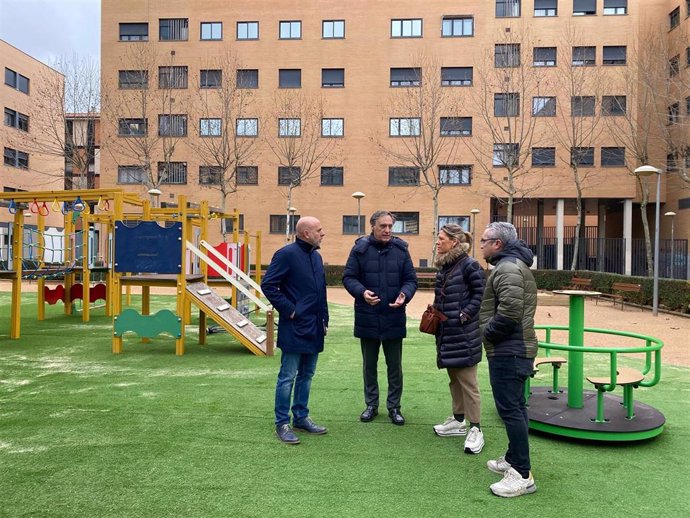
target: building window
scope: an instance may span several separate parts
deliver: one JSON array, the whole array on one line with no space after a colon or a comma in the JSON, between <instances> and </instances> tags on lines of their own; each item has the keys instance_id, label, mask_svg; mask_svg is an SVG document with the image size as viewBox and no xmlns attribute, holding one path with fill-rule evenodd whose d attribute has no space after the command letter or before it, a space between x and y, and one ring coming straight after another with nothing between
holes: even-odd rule
<instances>
[{"instance_id":1,"label":"building window","mask_svg":"<svg viewBox=\"0 0 690 518\"><path fill-rule=\"evenodd\" d=\"M394 212L395 218L392 231L397 234L419 234L419 212Z\"/></svg>"},{"instance_id":2,"label":"building window","mask_svg":"<svg viewBox=\"0 0 690 518\"><path fill-rule=\"evenodd\" d=\"M493 161L492 165L495 167L507 167L511 168L516 166L518 164L519 152L519 144L515 143L507 143L505 144L494 144L493 149Z\"/></svg>"},{"instance_id":3,"label":"building window","mask_svg":"<svg viewBox=\"0 0 690 518\"><path fill-rule=\"evenodd\" d=\"M143 118L122 118L118 120L118 136L145 136L147 133L147 119Z\"/></svg>"},{"instance_id":4,"label":"building window","mask_svg":"<svg viewBox=\"0 0 690 518\"><path fill-rule=\"evenodd\" d=\"M626 114L627 106L627 101L626 96L603 96L602 99L601 112L603 116L621 116Z\"/></svg>"},{"instance_id":5,"label":"building window","mask_svg":"<svg viewBox=\"0 0 690 518\"><path fill-rule=\"evenodd\" d=\"M30 79L8 68L5 68L5 84L26 94L29 94Z\"/></svg>"},{"instance_id":6,"label":"building window","mask_svg":"<svg viewBox=\"0 0 690 518\"><path fill-rule=\"evenodd\" d=\"M495 10L496 14L496 17L519 17L521 14L521 4L520 0L496 0L496 6Z\"/></svg>"},{"instance_id":7,"label":"building window","mask_svg":"<svg viewBox=\"0 0 690 518\"><path fill-rule=\"evenodd\" d=\"M258 118L238 118L236 121L236 135L244 137L254 137L258 136Z\"/></svg>"},{"instance_id":8,"label":"building window","mask_svg":"<svg viewBox=\"0 0 690 518\"><path fill-rule=\"evenodd\" d=\"M389 167L389 186L415 186L420 185L420 175L419 168L413 167Z\"/></svg>"},{"instance_id":9,"label":"building window","mask_svg":"<svg viewBox=\"0 0 690 518\"><path fill-rule=\"evenodd\" d=\"M551 117L556 115L556 97L533 97L532 110L532 115L536 117Z\"/></svg>"},{"instance_id":10,"label":"building window","mask_svg":"<svg viewBox=\"0 0 690 518\"><path fill-rule=\"evenodd\" d=\"M603 57L602 61L603 65L625 65L627 61L627 46L603 46Z\"/></svg>"},{"instance_id":11,"label":"building window","mask_svg":"<svg viewBox=\"0 0 690 518\"><path fill-rule=\"evenodd\" d=\"M690 117L690 97L686 97L685 101L686 105L686 115L689 115Z\"/></svg>"},{"instance_id":12,"label":"building window","mask_svg":"<svg viewBox=\"0 0 690 518\"><path fill-rule=\"evenodd\" d=\"M119 23L119 41L148 41L148 23Z\"/></svg>"},{"instance_id":13,"label":"building window","mask_svg":"<svg viewBox=\"0 0 690 518\"><path fill-rule=\"evenodd\" d=\"M119 89L144 89L148 88L148 70L120 70L118 79L119 81Z\"/></svg>"},{"instance_id":14,"label":"building window","mask_svg":"<svg viewBox=\"0 0 690 518\"><path fill-rule=\"evenodd\" d=\"M221 87L222 81L222 70L219 69L215 70L200 70L200 88L205 89L217 89Z\"/></svg>"},{"instance_id":15,"label":"building window","mask_svg":"<svg viewBox=\"0 0 690 518\"><path fill-rule=\"evenodd\" d=\"M555 147L532 147L532 166L537 167L555 166Z\"/></svg>"},{"instance_id":16,"label":"building window","mask_svg":"<svg viewBox=\"0 0 690 518\"><path fill-rule=\"evenodd\" d=\"M575 147L571 149L571 156L570 165L574 167L585 166L594 166L594 147Z\"/></svg>"},{"instance_id":17,"label":"building window","mask_svg":"<svg viewBox=\"0 0 690 518\"><path fill-rule=\"evenodd\" d=\"M473 82L473 67L441 67L441 82L442 86L472 86Z\"/></svg>"},{"instance_id":18,"label":"building window","mask_svg":"<svg viewBox=\"0 0 690 518\"><path fill-rule=\"evenodd\" d=\"M573 66L594 66L596 63L596 47L592 46L577 46L573 47L572 58L573 56L572 63Z\"/></svg>"},{"instance_id":19,"label":"building window","mask_svg":"<svg viewBox=\"0 0 690 518\"><path fill-rule=\"evenodd\" d=\"M159 88L164 89L186 89L188 85L188 66L165 66L163 67L159 67Z\"/></svg>"},{"instance_id":20,"label":"building window","mask_svg":"<svg viewBox=\"0 0 690 518\"><path fill-rule=\"evenodd\" d=\"M255 89L259 87L259 71L256 69L238 69L236 79L237 84L237 88L244 89Z\"/></svg>"},{"instance_id":21,"label":"building window","mask_svg":"<svg viewBox=\"0 0 690 518\"><path fill-rule=\"evenodd\" d=\"M604 0L603 13L605 15L623 15L627 14L627 0Z\"/></svg>"},{"instance_id":22,"label":"building window","mask_svg":"<svg viewBox=\"0 0 690 518\"><path fill-rule=\"evenodd\" d=\"M236 27L237 33L237 40L259 40L259 22L255 21L241 21L237 23Z\"/></svg>"},{"instance_id":23,"label":"building window","mask_svg":"<svg viewBox=\"0 0 690 518\"><path fill-rule=\"evenodd\" d=\"M29 169L29 157L28 153L13 149L12 148L4 147L4 164L13 167L24 169Z\"/></svg>"},{"instance_id":24,"label":"building window","mask_svg":"<svg viewBox=\"0 0 690 518\"><path fill-rule=\"evenodd\" d=\"M366 216L360 215L358 224L358 217L355 215L343 215L343 222L342 233L345 235L358 235L366 229Z\"/></svg>"},{"instance_id":25,"label":"building window","mask_svg":"<svg viewBox=\"0 0 690 518\"><path fill-rule=\"evenodd\" d=\"M439 165L439 182L443 185L471 185L471 177L472 167L469 165Z\"/></svg>"},{"instance_id":26,"label":"building window","mask_svg":"<svg viewBox=\"0 0 690 518\"><path fill-rule=\"evenodd\" d=\"M340 68L338 69L322 69L322 87L327 88L340 88L344 87L344 69Z\"/></svg>"},{"instance_id":27,"label":"building window","mask_svg":"<svg viewBox=\"0 0 690 518\"><path fill-rule=\"evenodd\" d=\"M621 166L625 166L625 147L601 147L601 166L615 166L619 167Z\"/></svg>"},{"instance_id":28,"label":"building window","mask_svg":"<svg viewBox=\"0 0 690 518\"><path fill-rule=\"evenodd\" d=\"M235 218L231 217L232 218L225 218L224 223L225 221L225 230L228 234L234 232L235 222ZM239 220L238 228L238 232L244 232L244 214L239 214L238 220Z\"/></svg>"},{"instance_id":29,"label":"building window","mask_svg":"<svg viewBox=\"0 0 690 518\"><path fill-rule=\"evenodd\" d=\"M595 112L595 96L573 96L571 99L571 116L576 117L590 116L594 116Z\"/></svg>"},{"instance_id":30,"label":"building window","mask_svg":"<svg viewBox=\"0 0 690 518\"><path fill-rule=\"evenodd\" d=\"M389 118L389 135L393 137L408 136L420 136L420 128L421 118Z\"/></svg>"},{"instance_id":31,"label":"building window","mask_svg":"<svg viewBox=\"0 0 690 518\"><path fill-rule=\"evenodd\" d=\"M301 118L279 118L279 137L301 137Z\"/></svg>"},{"instance_id":32,"label":"building window","mask_svg":"<svg viewBox=\"0 0 690 518\"><path fill-rule=\"evenodd\" d=\"M689 47L687 48L686 49L686 66L690 66L690 47Z\"/></svg>"},{"instance_id":33,"label":"building window","mask_svg":"<svg viewBox=\"0 0 690 518\"><path fill-rule=\"evenodd\" d=\"M321 137L344 137L344 118L324 118L320 121L322 122L322 126Z\"/></svg>"},{"instance_id":34,"label":"building window","mask_svg":"<svg viewBox=\"0 0 690 518\"><path fill-rule=\"evenodd\" d=\"M199 185L220 185L222 178L222 168L218 166L199 166Z\"/></svg>"},{"instance_id":35,"label":"building window","mask_svg":"<svg viewBox=\"0 0 690 518\"><path fill-rule=\"evenodd\" d=\"M188 19L185 18L181 19L159 19L159 37L160 41L181 41L188 40Z\"/></svg>"},{"instance_id":36,"label":"building window","mask_svg":"<svg viewBox=\"0 0 690 518\"><path fill-rule=\"evenodd\" d=\"M474 32L474 18L471 16L444 16L442 22L442 37L462 37L473 36Z\"/></svg>"},{"instance_id":37,"label":"building window","mask_svg":"<svg viewBox=\"0 0 690 518\"><path fill-rule=\"evenodd\" d=\"M399 38L422 37L422 19L391 19L391 38Z\"/></svg>"},{"instance_id":38,"label":"building window","mask_svg":"<svg viewBox=\"0 0 690 518\"><path fill-rule=\"evenodd\" d=\"M520 44L495 44L495 67L499 68L514 67L518 67L520 64Z\"/></svg>"},{"instance_id":39,"label":"building window","mask_svg":"<svg viewBox=\"0 0 690 518\"><path fill-rule=\"evenodd\" d=\"M187 162L158 162L158 179L161 184L187 184Z\"/></svg>"},{"instance_id":40,"label":"building window","mask_svg":"<svg viewBox=\"0 0 690 518\"><path fill-rule=\"evenodd\" d=\"M222 40L222 22L201 22L200 31L200 40Z\"/></svg>"},{"instance_id":41,"label":"building window","mask_svg":"<svg viewBox=\"0 0 690 518\"><path fill-rule=\"evenodd\" d=\"M669 60L669 76L672 77L679 75L680 71L680 56L676 55Z\"/></svg>"},{"instance_id":42,"label":"building window","mask_svg":"<svg viewBox=\"0 0 690 518\"><path fill-rule=\"evenodd\" d=\"M673 153L669 153L667 154L666 165L666 170L669 171L677 171L678 169L678 163L676 155Z\"/></svg>"},{"instance_id":43,"label":"building window","mask_svg":"<svg viewBox=\"0 0 690 518\"><path fill-rule=\"evenodd\" d=\"M286 167L282 166L278 168L278 185L292 185L296 186L301 184L301 167Z\"/></svg>"},{"instance_id":44,"label":"building window","mask_svg":"<svg viewBox=\"0 0 690 518\"><path fill-rule=\"evenodd\" d=\"M301 88L301 69L279 69L279 88Z\"/></svg>"},{"instance_id":45,"label":"building window","mask_svg":"<svg viewBox=\"0 0 690 518\"><path fill-rule=\"evenodd\" d=\"M141 184L145 183L145 176L143 168L140 166L134 166L131 165L127 166L118 166L118 175L117 184Z\"/></svg>"},{"instance_id":46,"label":"building window","mask_svg":"<svg viewBox=\"0 0 690 518\"><path fill-rule=\"evenodd\" d=\"M680 106L678 102L668 106L667 112L668 110L668 124L677 124L680 119Z\"/></svg>"},{"instance_id":47,"label":"building window","mask_svg":"<svg viewBox=\"0 0 690 518\"><path fill-rule=\"evenodd\" d=\"M301 39L301 21L280 21L279 26L279 39Z\"/></svg>"},{"instance_id":48,"label":"building window","mask_svg":"<svg viewBox=\"0 0 690 518\"><path fill-rule=\"evenodd\" d=\"M187 135L187 116L175 114L176 115L159 115L159 136L176 137L183 137Z\"/></svg>"},{"instance_id":49,"label":"building window","mask_svg":"<svg viewBox=\"0 0 690 518\"><path fill-rule=\"evenodd\" d=\"M468 232L470 223L470 216L438 216L438 228L440 229L445 226L451 224L458 225L464 230Z\"/></svg>"},{"instance_id":50,"label":"building window","mask_svg":"<svg viewBox=\"0 0 690 518\"><path fill-rule=\"evenodd\" d=\"M390 68L390 87L410 87L412 86L416 87L421 85L421 68Z\"/></svg>"},{"instance_id":51,"label":"building window","mask_svg":"<svg viewBox=\"0 0 690 518\"><path fill-rule=\"evenodd\" d=\"M515 117L520 115L520 102L519 93L499 93L494 95L494 116L499 117Z\"/></svg>"},{"instance_id":52,"label":"building window","mask_svg":"<svg viewBox=\"0 0 690 518\"><path fill-rule=\"evenodd\" d=\"M440 122L440 136L472 136L472 117L441 117Z\"/></svg>"},{"instance_id":53,"label":"building window","mask_svg":"<svg viewBox=\"0 0 690 518\"><path fill-rule=\"evenodd\" d=\"M534 5L534 17L553 17L557 16L557 6L558 0L535 0Z\"/></svg>"},{"instance_id":54,"label":"building window","mask_svg":"<svg viewBox=\"0 0 690 518\"><path fill-rule=\"evenodd\" d=\"M596 0L573 0L573 15L577 16L596 15Z\"/></svg>"},{"instance_id":55,"label":"building window","mask_svg":"<svg viewBox=\"0 0 690 518\"><path fill-rule=\"evenodd\" d=\"M670 29L674 29L676 27L680 24L680 7L676 7L669 15L669 17Z\"/></svg>"},{"instance_id":56,"label":"building window","mask_svg":"<svg viewBox=\"0 0 690 518\"><path fill-rule=\"evenodd\" d=\"M556 66L557 62L557 47L534 47L533 52L533 66L538 67L552 67Z\"/></svg>"},{"instance_id":57,"label":"building window","mask_svg":"<svg viewBox=\"0 0 690 518\"><path fill-rule=\"evenodd\" d=\"M343 185L343 181L344 171L343 167L325 166L327 167L321 167L320 184L323 186L339 186Z\"/></svg>"},{"instance_id":58,"label":"building window","mask_svg":"<svg viewBox=\"0 0 690 518\"><path fill-rule=\"evenodd\" d=\"M322 38L327 39L341 39L345 37L345 20L323 20L322 23Z\"/></svg>"},{"instance_id":59,"label":"building window","mask_svg":"<svg viewBox=\"0 0 690 518\"><path fill-rule=\"evenodd\" d=\"M236 180L238 185L258 185L258 166L238 166L236 170Z\"/></svg>"},{"instance_id":60,"label":"building window","mask_svg":"<svg viewBox=\"0 0 690 518\"><path fill-rule=\"evenodd\" d=\"M269 232L273 234L286 234L287 230L287 215L283 214L284 215L270 215L269 226ZM294 235L295 231L296 222L299 220L300 216L296 214L290 216L290 226L289 233Z\"/></svg>"},{"instance_id":61,"label":"building window","mask_svg":"<svg viewBox=\"0 0 690 518\"><path fill-rule=\"evenodd\" d=\"M201 118L200 121L199 131L199 135L203 137L216 137L221 136L222 132L222 126L220 118Z\"/></svg>"},{"instance_id":62,"label":"building window","mask_svg":"<svg viewBox=\"0 0 690 518\"><path fill-rule=\"evenodd\" d=\"M4 110L4 122L6 126L13 127L25 132L29 132L29 116L6 107Z\"/></svg>"}]
</instances>

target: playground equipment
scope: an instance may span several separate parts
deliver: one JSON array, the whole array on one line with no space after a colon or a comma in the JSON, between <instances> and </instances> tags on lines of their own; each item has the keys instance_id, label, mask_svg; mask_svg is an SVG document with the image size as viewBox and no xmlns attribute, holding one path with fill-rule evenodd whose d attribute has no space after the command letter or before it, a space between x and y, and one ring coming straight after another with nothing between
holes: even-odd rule
<instances>
[{"instance_id":1,"label":"playground equipment","mask_svg":"<svg viewBox=\"0 0 690 518\"><path fill-rule=\"evenodd\" d=\"M639 387L651 387L659 383L661 375L661 350L664 344L661 340L640 334L605 329L589 328L584 327L584 297L599 295L595 292L576 290L561 290L553 292L569 296L569 326L539 325L534 328L545 333L544 340L539 342L539 347L545 351L546 357L538 359L534 364L551 364L553 369L553 380L550 387L527 387L530 428L552 434L582 439L604 441L634 441L655 437L663 431L665 418L659 411L650 406L633 399L633 389ZM631 347L623 346L593 347L584 345L584 338L588 332L643 341L644 345ZM594 355L604 355L608 357L608 368L602 376L589 375L586 379L594 386L595 391L583 390L585 353L589 359ZM644 355L644 365L641 371L620 365L620 356ZM558 372L563 365L567 365L568 379L566 387L559 387ZM558 333L568 332L567 344L554 342L554 335ZM623 387L623 398L610 394L618 386ZM567 355L567 359L550 355L554 351Z\"/></svg>"},{"instance_id":2,"label":"playground equipment","mask_svg":"<svg viewBox=\"0 0 690 518\"><path fill-rule=\"evenodd\" d=\"M176 207L152 208L149 202L117 189L80 191L18 192L6 193L4 199L14 217L12 228L12 256L8 260L8 269L0 272L1 276L12 280L12 309L10 337L16 340L20 335L21 281L26 278L38 280L39 320L45 318L44 305L63 301L66 314L71 314L74 300L84 299L82 315L84 321L89 321L89 302L105 299L106 315L114 315L113 336L113 353L122 353L122 336L129 331L136 332L145 342L162 332L168 332L176 338L176 354L184 354L185 324L191 322L191 304L200 308L200 321L205 324L207 314L255 354L273 355L273 312L270 306L262 302L260 287L241 271L226 275L235 266L220 255L212 260L192 244L201 241L208 251L213 249L205 242L208 220L222 217L240 219L237 213L228 214L209 209L207 202L191 207L181 195ZM266 314L268 330L264 333L227 302L215 304L220 297L206 286L208 264L215 266L232 286L232 304L236 305L238 289ZM175 287L177 296L176 311L164 310L150 316L150 288L158 286ZM122 310L122 287L142 286L142 314L132 309ZM58 234L46 232L44 218L51 215L50 202L53 220L58 212L63 219L64 231ZM38 216L37 229L25 229L24 220L26 209ZM91 287L90 274L97 268L105 274L105 283ZM45 286L45 280L52 277L62 277L65 283L53 289ZM56 261L57 247L47 243L57 235L62 236L64 244ZM100 266L96 266L96 256L89 251L96 247L105 251ZM257 275L260 280L260 234L257 234ZM200 330L200 342L205 343L205 325ZM249 237L246 232L244 252L248 254ZM125 205L133 206L135 211L125 212ZM235 243L239 242L239 234L234 230ZM24 235L32 236L27 244ZM250 266L247 254L244 265ZM48 250L54 255L47 259ZM190 246L196 250L193 256Z\"/></svg>"}]
</instances>

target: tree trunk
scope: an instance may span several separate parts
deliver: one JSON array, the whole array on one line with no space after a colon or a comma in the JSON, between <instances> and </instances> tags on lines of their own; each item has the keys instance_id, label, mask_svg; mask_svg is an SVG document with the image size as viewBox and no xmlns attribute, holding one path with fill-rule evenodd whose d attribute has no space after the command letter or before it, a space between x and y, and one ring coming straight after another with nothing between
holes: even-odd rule
<instances>
[{"instance_id":1,"label":"tree trunk","mask_svg":"<svg viewBox=\"0 0 690 518\"><path fill-rule=\"evenodd\" d=\"M431 261L431 265L435 265L436 253L436 243L438 235L438 204L439 190L435 189L433 192L433 235Z\"/></svg>"}]
</instances>

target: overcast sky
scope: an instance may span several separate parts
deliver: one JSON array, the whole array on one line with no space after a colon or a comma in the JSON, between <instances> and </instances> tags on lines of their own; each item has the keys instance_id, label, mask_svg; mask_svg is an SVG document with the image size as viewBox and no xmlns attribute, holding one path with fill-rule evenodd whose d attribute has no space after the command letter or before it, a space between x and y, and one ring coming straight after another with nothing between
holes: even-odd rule
<instances>
[{"instance_id":1,"label":"overcast sky","mask_svg":"<svg viewBox=\"0 0 690 518\"><path fill-rule=\"evenodd\" d=\"M71 58L75 52L81 57L90 56L98 62L100 58L100 0L0 0L0 38L39 60L50 65L61 55Z\"/></svg>"}]
</instances>

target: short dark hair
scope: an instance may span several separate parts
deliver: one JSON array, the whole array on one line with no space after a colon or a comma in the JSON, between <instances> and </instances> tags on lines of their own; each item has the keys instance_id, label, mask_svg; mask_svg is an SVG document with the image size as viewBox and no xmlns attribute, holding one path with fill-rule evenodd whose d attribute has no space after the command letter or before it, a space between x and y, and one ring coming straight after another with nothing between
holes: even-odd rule
<instances>
[{"instance_id":1,"label":"short dark hair","mask_svg":"<svg viewBox=\"0 0 690 518\"><path fill-rule=\"evenodd\" d=\"M373 227L380 218L386 216L390 216L392 219L394 224L396 220L396 219L395 215L391 212L386 210L377 210L371 215L370 219L370 223L372 227Z\"/></svg>"}]
</instances>

